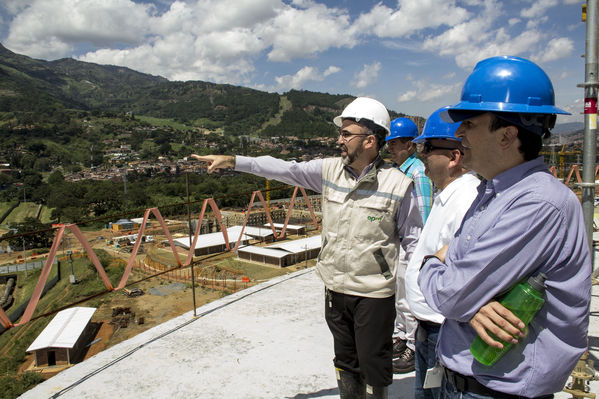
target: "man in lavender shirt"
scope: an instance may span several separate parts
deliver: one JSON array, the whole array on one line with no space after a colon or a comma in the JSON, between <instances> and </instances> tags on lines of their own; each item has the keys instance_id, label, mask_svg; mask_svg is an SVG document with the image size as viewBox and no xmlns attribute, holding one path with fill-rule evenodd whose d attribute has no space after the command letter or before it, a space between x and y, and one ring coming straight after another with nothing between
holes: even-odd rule
<instances>
[{"instance_id":1,"label":"man in lavender shirt","mask_svg":"<svg viewBox=\"0 0 599 399\"><path fill-rule=\"evenodd\" d=\"M484 178L475 199L454 239L434 256L424 259L418 282L428 304L446 318L438 338L437 353L442 369L441 395L445 398L485 398L550 397L562 389L577 361L586 349L591 281L591 262L580 202L571 190L552 176L539 153L542 141L554 124L556 114L566 113L554 106L553 86L544 71L534 63L521 58L504 56L486 59L478 63L464 85L461 102L449 108L445 116L451 122L462 122L456 133L464 146L464 163ZM521 321L496 301L516 283L540 272L547 276L545 303L525 330ZM515 345L492 366L485 366L474 359L468 348L477 334L491 346L502 347L488 332Z\"/></svg>"},{"instance_id":2,"label":"man in lavender shirt","mask_svg":"<svg viewBox=\"0 0 599 399\"><path fill-rule=\"evenodd\" d=\"M341 158L316 159L308 162L289 162L270 157L251 157L216 155L203 156L191 155L197 159L209 163L208 172L221 168L230 168L304 187L322 193L322 245L316 268L326 288L325 317L334 339L335 365L341 399L374 398L386 399L388 395L387 386L392 383L392 334L395 315L394 296L397 259L400 246L410 256L417 242L422 226L412 181L403 173L381 159L379 152L389 131L389 115L384 105L373 99L360 97L351 102L333 121L340 129L337 143L341 152Z\"/></svg>"}]
</instances>

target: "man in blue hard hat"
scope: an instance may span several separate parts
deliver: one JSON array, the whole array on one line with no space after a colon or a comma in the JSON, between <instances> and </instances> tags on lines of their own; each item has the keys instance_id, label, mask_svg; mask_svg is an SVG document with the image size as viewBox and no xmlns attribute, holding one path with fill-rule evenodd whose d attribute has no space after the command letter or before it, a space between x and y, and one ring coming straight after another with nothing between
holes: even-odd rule
<instances>
[{"instance_id":1,"label":"man in blue hard hat","mask_svg":"<svg viewBox=\"0 0 599 399\"><path fill-rule=\"evenodd\" d=\"M445 317L429 308L417 284L420 267L424 256L434 253L450 242L461 223L464 215L471 205L477 194L477 188L480 182L476 175L464 167L461 140L454 135L460 123L449 123L442 121L439 115L447 107L436 110L428 117L422 134L412 141L421 145L420 154L425 166L425 173L433 182L437 189L432 208L417 245L407 267L405 282L406 297L410 308L418 323L415 346L415 364L414 395L415 399L440 399L440 388L425 388L424 383L427 370L435 366L437 359L435 351L438 333Z\"/></svg>"},{"instance_id":2,"label":"man in blue hard hat","mask_svg":"<svg viewBox=\"0 0 599 399\"><path fill-rule=\"evenodd\" d=\"M418 281L427 303L446 318L439 332L437 352L441 367L431 371L430 376L442 375L441 396L448 398L481 398L552 397L554 392L561 391L577 361L587 348L588 316L591 293L591 262L580 202L570 189L551 175L539 154L543 137L549 135L557 114L567 113L555 106L553 87L545 72L535 64L522 58L503 56L486 59L477 64L463 87L461 101L448 109L445 115L451 122L462 122L455 135L462 139L465 164L484 178L472 207L468 211L455 238L432 257L424 258ZM496 300L520 281L540 272L547 276L544 305L523 332L524 324ZM488 334L515 345L492 366L485 366L474 359L468 348L477 334L488 344L499 348L504 345Z\"/></svg>"},{"instance_id":3,"label":"man in blue hard hat","mask_svg":"<svg viewBox=\"0 0 599 399\"><path fill-rule=\"evenodd\" d=\"M390 133L386 139L387 148L391 155L393 162L403 173L414 181L414 192L418 201L418 207L424 224L426 222L432 203L432 183L425 173L423 162L416 155L416 145L411 141L418 136L418 129L416 125L411 119L400 117L390 122ZM405 273L408 261L404 252L400 250L396 279L396 313L394 333L393 356L393 373L407 373L414 370L415 336L417 323L407 303L405 287Z\"/></svg>"}]
</instances>

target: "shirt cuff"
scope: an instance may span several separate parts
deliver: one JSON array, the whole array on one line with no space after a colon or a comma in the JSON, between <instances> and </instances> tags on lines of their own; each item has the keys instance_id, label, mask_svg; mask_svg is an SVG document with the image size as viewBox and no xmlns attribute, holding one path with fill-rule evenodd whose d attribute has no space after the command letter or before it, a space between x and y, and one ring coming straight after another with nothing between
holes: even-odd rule
<instances>
[{"instance_id":1,"label":"shirt cuff","mask_svg":"<svg viewBox=\"0 0 599 399\"><path fill-rule=\"evenodd\" d=\"M250 171L251 167L251 157L242 156L238 155L234 155L234 169L235 171L246 172Z\"/></svg>"}]
</instances>

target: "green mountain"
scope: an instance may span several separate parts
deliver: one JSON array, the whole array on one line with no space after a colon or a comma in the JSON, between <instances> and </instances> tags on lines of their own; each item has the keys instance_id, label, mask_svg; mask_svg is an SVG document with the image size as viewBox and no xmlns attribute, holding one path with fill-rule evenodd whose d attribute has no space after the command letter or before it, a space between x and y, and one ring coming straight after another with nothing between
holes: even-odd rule
<instances>
[{"instance_id":1,"label":"green mountain","mask_svg":"<svg viewBox=\"0 0 599 399\"><path fill-rule=\"evenodd\" d=\"M259 133L266 135L294 135L302 137L331 134L335 131L329 121L354 97L347 95L339 95L293 90L284 94L284 100L278 93L270 93L237 86L198 81L172 82L164 78L137 72L125 67L101 65L69 59L50 61L39 60L14 53L0 45L0 122L16 118L16 123L50 124L57 119L57 114L79 111L119 114L129 113L153 117L170 119L192 126L222 127L230 135L243 135Z\"/></svg>"}]
</instances>

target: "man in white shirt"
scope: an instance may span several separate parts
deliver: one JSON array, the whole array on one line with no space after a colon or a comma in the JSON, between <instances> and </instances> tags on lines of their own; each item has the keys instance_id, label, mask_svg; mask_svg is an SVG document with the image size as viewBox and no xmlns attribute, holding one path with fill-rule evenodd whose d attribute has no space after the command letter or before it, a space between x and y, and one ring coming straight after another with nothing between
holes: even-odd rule
<instances>
[{"instance_id":1,"label":"man in white shirt","mask_svg":"<svg viewBox=\"0 0 599 399\"><path fill-rule=\"evenodd\" d=\"M463 156L460 140L454 135L460 123L446 123L440 119L439 114L447 108L441 108L433 113L427 120L422 135L413 140L416 143L423 143L420 153L425 166L425 173L439 190L434 199L432 208L417 245L409 262L405 279L407 298L410 309L418 321L418 327L416 335L415 373L415 399L440 399L440 388L427 389L423 387L427 369L434 367L436 360L435 350L438 332L444 317L431 309L427 304L417 282L420 268L424 257L435 253L450 241L460 226L463 218L477 194L477 188L480 182L476 175L468 171L463 165Z\"/></svg>"}]
</instances>

